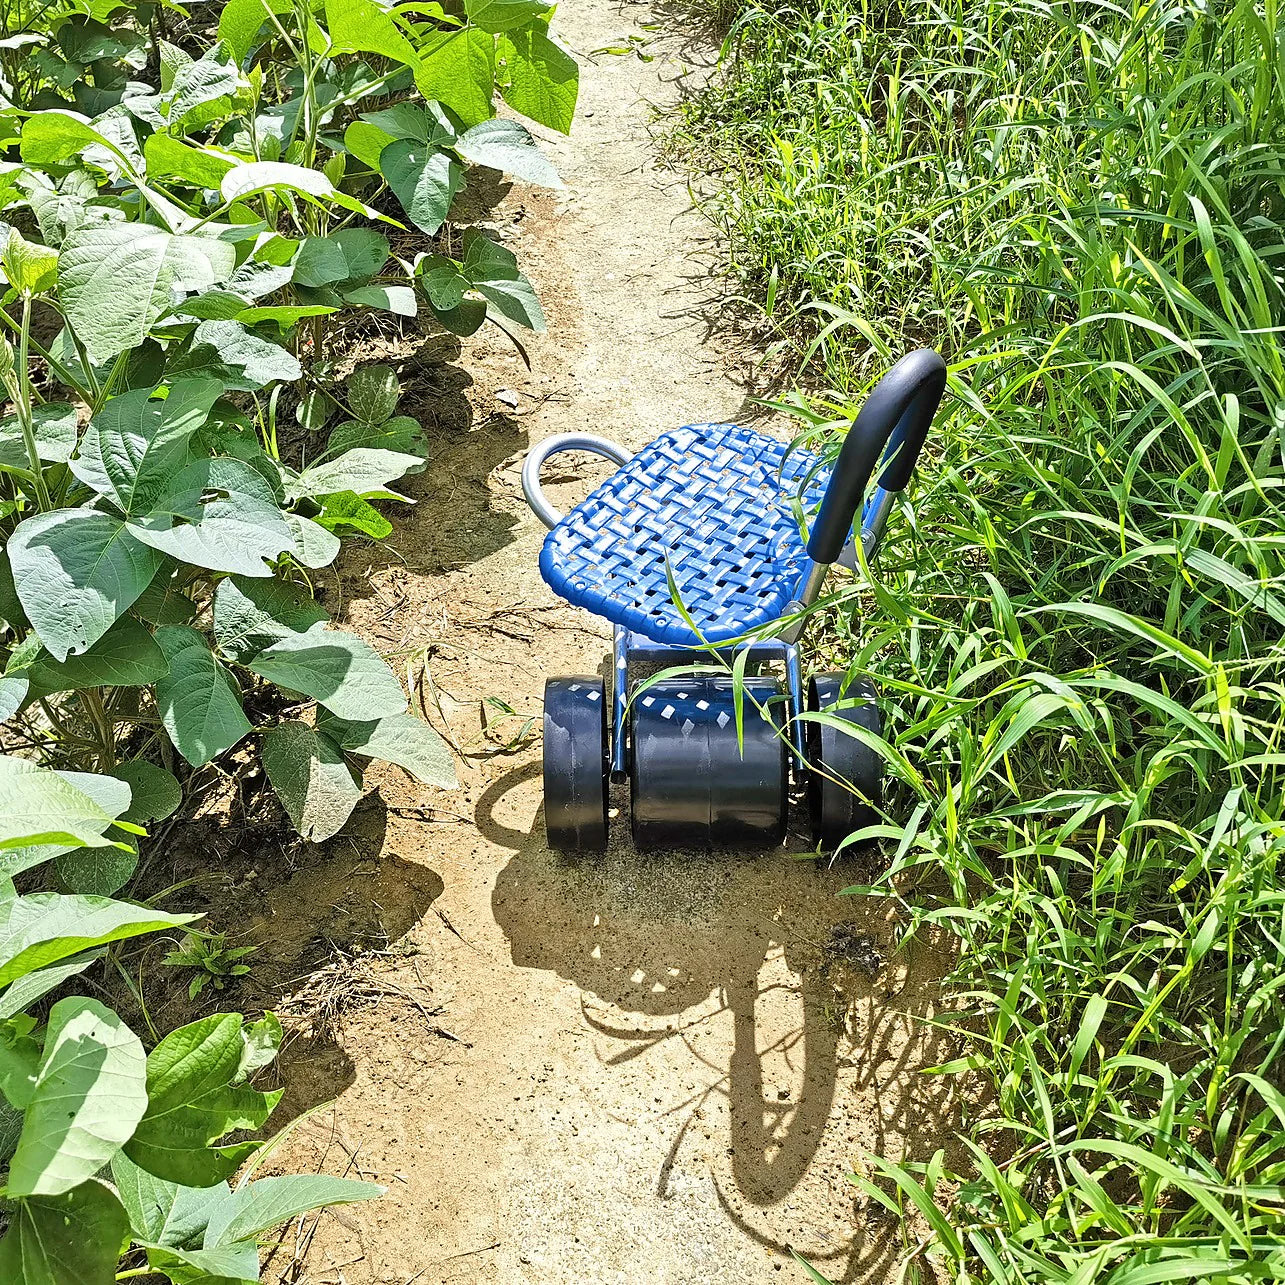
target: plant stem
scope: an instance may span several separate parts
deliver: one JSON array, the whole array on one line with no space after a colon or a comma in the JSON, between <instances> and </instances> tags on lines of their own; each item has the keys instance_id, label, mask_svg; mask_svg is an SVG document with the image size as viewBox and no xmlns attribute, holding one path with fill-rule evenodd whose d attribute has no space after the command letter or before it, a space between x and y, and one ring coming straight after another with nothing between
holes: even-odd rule
<instances>
[{"instance_id":1,"label":"plant stem","mask_svg":"<svg viewBox=\"0 0 1285 1285\"><path fill-rule=\"evenodd\" d=\"M52 506L35 437L32 415L31 390L28 367L31 312L31 296L25 293L17 359L9 386L9 390L14 400L40 511L48 511Z\"/></svg>"},{"instance_id":2,"label":"plant stem","mask_svg":"<svg viewBox=\"0 0 1285 1285\"><path fill-rule=\"evenodd\" d=\"M99 763L102 770L108 770L115 765L115 738L111 720L105 708L100 689L88 688L79 693L81 703L90 719L93 723L98 734Z\"/></svg>"},{"instance_id":3,"label":"plant stem","mask_svg":"<svg viewBox=\"0 0 1285 1285\"><path fill-rule=\"evenodd\" d=\"M47 363L52 374L63 384L70 388L86 403L91 402L91 396L67 369L59 362L35 339L29 337L29 343L39 357ZM21 326L6 312L0 309L0 324L5 324L14 334L21 335Z\"/></svg>"}]
</instances>

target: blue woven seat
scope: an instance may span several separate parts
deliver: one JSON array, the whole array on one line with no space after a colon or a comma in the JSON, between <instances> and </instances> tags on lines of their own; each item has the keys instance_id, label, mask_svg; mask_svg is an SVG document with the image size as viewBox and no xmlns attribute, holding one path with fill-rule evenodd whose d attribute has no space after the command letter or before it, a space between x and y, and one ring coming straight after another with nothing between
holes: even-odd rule
<instances>
[{"instance_id":1,"label":"blue woven seat","mask_svg":"<svg viewBox=\"0 0 1285 1285\"><path fill-rule=\"evenodd\" d=\"M722 423L688 426L660 436L631 459L549 531L542 549L539 566L544 580L565 600L659 642L687 646L700 641L675 605L666 573L667 561L682 604L707 642L725 641L777 619L795 597L810 566L800 528L799 513L820 503L830 472L813 456L748 429Z\"/></svg>"}]
</instances>

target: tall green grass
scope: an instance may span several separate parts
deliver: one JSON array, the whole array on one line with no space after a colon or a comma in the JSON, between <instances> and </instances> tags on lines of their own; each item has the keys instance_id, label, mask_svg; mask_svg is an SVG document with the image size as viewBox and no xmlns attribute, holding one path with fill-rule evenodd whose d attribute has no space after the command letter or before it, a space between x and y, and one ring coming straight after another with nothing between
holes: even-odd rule
<instances>
[{"instance_id":1,"label":"tall green grass","mask_svg":"<svg viewBox=\"0 0 1285 1285\"><path fill-rule=\"evenodd\" d=\"M900 789L884 833L893 861L873 893L903 899L911 933L938 926L959 938L960 1061L994 1085L986 1118L971 1123L965 1172L871 1156L874 1198L927 1216L935 1231L924 1251L955 1281L1144 1282L1285 1280L1285 353L1285 29L1276 2L958 0L912 5L823 0L796 7L742 6L728 34L723 75L686 106L685 133L727 176L719 205L736 268L832 391L797 406L812 426L839 422L890 358L916 343L938 344L953 363L952 398L910 507L892 530L874 585L841 590L828 604L824 642L854 672L876 675L893 713L887 757Z\"/></svg>"}]
</instances>

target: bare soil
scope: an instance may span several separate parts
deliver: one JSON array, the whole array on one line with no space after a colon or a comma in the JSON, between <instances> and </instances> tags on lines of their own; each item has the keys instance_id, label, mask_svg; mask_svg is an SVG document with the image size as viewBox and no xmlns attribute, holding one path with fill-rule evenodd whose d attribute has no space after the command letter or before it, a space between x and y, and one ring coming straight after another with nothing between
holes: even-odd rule
<instances>
[{"instance_id":1,"label":"bare soil","mask_svg":"<svg viewBox=\"0 0 1285 1285\"><path fill-rule=\"evenodd\" d=\"M387 1197L291 1226L269 1256L264 1280L328 1285L609 1282L728 1285L808 1279L792 1248L834 1281L894 1281L910 1232L846 1181L871 1154L925 1159L949 1138L955 1083L917 1074L946 1055L930 1024L945 959L926 944L893 958L892 903L838 895L873 874L874 857L829 868L806 858L803 837L768 855L633 852L623 818L605 859L567 860L546 848L541 811L539 719L545 677L599 669L608 637L602 623L558 601L535 568L543 531L520 498L521 455L545 435L576 429L604 432L634 447L685 421L755 418L747 377L753 357L720 340L710 227L692 209L685 175L663 168L650 121L714 55L704 43L649 46L655 60L592 54L661 20L650 5L574 0L558 12L558 28L582 60L581 113L572 138L544 137L568 187L562 194L509 189L487 217L533 277L550 317L549 334L529 344L531 370L499 332L420 345L408 358L396 338L367 340L362 356L399 361L409 412L425 422L434 456L388 542L351 551L325 591L329 606L405 668L414 702L460 751L460 790L432 791L385 767L344 835L321 848L298 844L254 817L229 827L225 800L184 825L176 877L221 869L214 922L261 948L232 1001L281 1009L289 1030L282 1116L299 1120L269 1168L358 1174L387 1185ZM584 461L552 469L554 501L572 503L602 471Z\"/></svg>"}]
</instances>

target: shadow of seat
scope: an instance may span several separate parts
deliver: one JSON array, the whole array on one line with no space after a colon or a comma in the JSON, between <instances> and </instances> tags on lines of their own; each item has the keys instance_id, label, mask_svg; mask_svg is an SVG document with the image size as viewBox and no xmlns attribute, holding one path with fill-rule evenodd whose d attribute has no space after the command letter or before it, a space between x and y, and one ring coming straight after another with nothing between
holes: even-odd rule
<instances>
[{"instance_id":1,"label":"shadow of seat","mask_svg":"<svg viewBox=\"0 0 1285 1285\"><path fill-rule=\"evenodd\" d=\"M540 773L535 763L500 778L478 801L476 820L484 836L513 850L492 891L493 914L508 938L513 961L519 967L549 970L580 988L585 1024L621 1046L604 1062L617 1067L723 1013L731 1013L732 1043L715 1066L693 1048L692 1067L703 1065L717 1077L702 1095L726 1094L730 1113L729 1147L732 1175L741 1199L763 1207L781 1202L801 1181L821 1141L835 1096L837 1039L841 1025L828 1015L832 991L822 964L830 927L851 912L836 895L845 880L785 854L638 853L623 833L606 854L571 858L548 849L540 816L529 833L499 823L494 815L503 796ZM782 1069L789 1086L764 1070L767 1063ZM660 1177L662 1190L674 1157L672 1153ZM592 997L608 1008L603 1014L587 1001Z\"/></svg>"}]
</instances>

